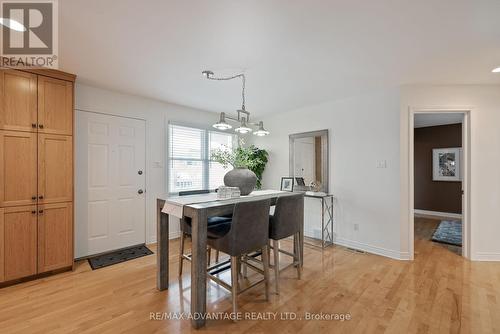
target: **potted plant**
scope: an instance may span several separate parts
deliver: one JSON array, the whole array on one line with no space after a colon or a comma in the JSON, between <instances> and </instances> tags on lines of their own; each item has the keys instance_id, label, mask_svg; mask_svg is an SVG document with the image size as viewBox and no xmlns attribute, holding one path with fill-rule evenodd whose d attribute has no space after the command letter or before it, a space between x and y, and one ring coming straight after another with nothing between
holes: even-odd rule
<instances>
[{"instance_id":1,"label":"potted plant","mask_svg":"<svg viewBox=\"0 0 500 334\"><path fill-rule=\"evenodd\" d=\"M241 145L234 149L223 148L212 151L211 155L211 159L219 163L225 168L232 165L233 169L224 175L224 185L232 187L237 187L240 189L241 195L249 195L256 187L260 190L261 186L262 174L268 159L268 155L267 151L258 148L253 145L249 147L244 147Z\"/></svg>"}]
</instances>

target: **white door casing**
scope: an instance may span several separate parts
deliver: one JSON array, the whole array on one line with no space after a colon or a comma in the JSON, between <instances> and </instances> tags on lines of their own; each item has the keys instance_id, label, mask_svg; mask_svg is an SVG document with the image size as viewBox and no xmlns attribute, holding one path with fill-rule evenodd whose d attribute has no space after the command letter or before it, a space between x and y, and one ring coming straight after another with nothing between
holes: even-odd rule
<instances>
[{"instance_id":1,"label":"white door casing","mask_svg":"<svg viewBox=\"0 0 500 334\"><path fill-rule=\"evenodd\" d=\"M471 119L472 107L438 107L424 108L408 107L408 190L408 219L409 223L408 234L408 260L414 260L414 217L415 213L414 202L414 119L416 114L453 113L458 113L463 114L462 133L462 195L462 256L471 260L472 249L471 244L471 220L470 216L471 196L471 151L471 132Z\"/></svg>"},{"instance_id":2,"label":"white door casing","mask_svg":"<svg viewBox=\"0 0 500 334\"><path fill-rule=\"evenodd\" d=\"M75 254L78 258L139 244L145 243L145 121L141 120L76 110L76 156L75 229Z\"/></svg>"}]
</instances>

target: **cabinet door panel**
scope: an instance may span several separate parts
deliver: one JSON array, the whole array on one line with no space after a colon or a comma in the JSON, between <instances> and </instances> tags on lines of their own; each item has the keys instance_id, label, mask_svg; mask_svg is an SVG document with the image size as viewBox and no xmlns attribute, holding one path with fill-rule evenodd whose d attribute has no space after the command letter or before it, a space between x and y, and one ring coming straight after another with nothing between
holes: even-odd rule
<instances>
[{"instance_id":1,"label":"cabinet door panel","mask_svg":"<svg viewBox=\"0 0 500 334\"><path fill-rule=\"evenodd\" d=\"M73 262L73 212L71 203L59 203L55 204L50 204L39 206L38 225L38 271L39 273L71 266Z\"/></svg>"},{"instance_id":2,"label":"cabinet door panel","mask_svg":"<svg viewBox=\"0 0 500 334\"><path fill-rule=\"evenodd\" d=\"M32 74L13 70L0 70L0 129L8 130L36 132L37 118L37 76Z\"/></svg>"},{"instance_id":3,"label":"cabinet door panel","mask_svg":"<svg viewBox=\"0 0 500 334\"><path fill-rule=\"evenodd\" d=\"M4 236L4 216L5 210L4 208L0 208L0 282L2 282L5 280L4 271L5 267L4 256L5 241Z\"/></svg>"},{"instance_id":4,"label":"cabinet door panel","mask_svg":"<svg viewBox=\"0 0 500 334\"><path fill-rule=\"evenodd\" d=\"M39 134L38 155L38 203L42 204L72 201L73 186L72 155L72 137L68 136Z\"/></svg>"},{"instance_id":5,"label":"cabinet door panel","mask_svg":"<svg viewBox=\"0 0 500 334\"><path fill-rule=\"evenodd\" d=\"M73 85L71 82L40 76L38 78L38 114L39 132L54 134L68 135L72 135L73 129Z\"/></svg>"},{"instance_id":6,"label":"cabinet door panel","mask_svg":"<svg viewBox=\"0 0 500 334\"><path fill-rule=\"evenodd\" d=\"M36 133L5 131L0 131L0 207L28 205L36 203L37 189L37 144Z\"/></svg>"},{"instance_id":7,"label":"cabinet door panel","mask_svg":"<svg viewBox=\"0 0 500 334\"><path fill-rule=\"evenodd\" d=\"M33 275L37 273L37 223L36 206L24 206L22 207L14 207L1 209L3 224L4 270L4 281L7 281Z\"/></svg>"}]
</instances>

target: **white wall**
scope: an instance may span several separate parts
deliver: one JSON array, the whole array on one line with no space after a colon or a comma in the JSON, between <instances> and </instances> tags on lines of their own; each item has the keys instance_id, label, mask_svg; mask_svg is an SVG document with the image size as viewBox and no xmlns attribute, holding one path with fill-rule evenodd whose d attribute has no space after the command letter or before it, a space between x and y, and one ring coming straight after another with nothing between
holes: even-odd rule
<instances>
[{"instance_id":1,"label":"white wall","mask_svg":"<svg viewBox=\"0 0 500 334\"><path fill-rule=\"evenodd\" d=\"M407 254L400 253L400 151L399 89L395 88L370 94L303 108L285 113L264 117L266 128L272 132L270 136L254 140L255 144L270 151L269 162L264 173L263 182L264 187L279 189L281 176L289 176L289 134L328 129L330 141L330 191L337 196L336 215L337 243L394 258L407 258ZM388 168L377 168L377 163L385 160ZM354 231L354 224L359 224L359 231Z\"/></svg>"},{"instance_id":2,"label":"white wall","mask_svg":"<svg viewBox=\"0 0 500 334\"><path fill-rule=\"evenodd\" d=\"M153 100L114 92L77 83L75 91L75 109L128 117L140 118L146 120L146 226L146 243L156 242L156 198L160 195L166 193L166 125L168 121L174 121L206 127L218 118L217 114ZM178 219L171 218L170 237L178 237ZM79 167L75 166L75 173L79 173Z\"/></svg>"},{"instance_id":3,"label":"white wall","mask_svg":"<svg viewBox=\"0 0 500 334\"><path fill-rule=\"evenodd\" d=\"M401 243L402 251L408 251L409 247L408 241L409 213L408 198L409 194L408 183L409 170L408 161L408 108L472 108L470 125L471 129L471 221L471 260L500 260L500 192L500 127L500 86L457 85L455 86L402 86L401 105L401 200L402 207L401 214L402 227L401 232Z\"/></svg>"}]
</instances>

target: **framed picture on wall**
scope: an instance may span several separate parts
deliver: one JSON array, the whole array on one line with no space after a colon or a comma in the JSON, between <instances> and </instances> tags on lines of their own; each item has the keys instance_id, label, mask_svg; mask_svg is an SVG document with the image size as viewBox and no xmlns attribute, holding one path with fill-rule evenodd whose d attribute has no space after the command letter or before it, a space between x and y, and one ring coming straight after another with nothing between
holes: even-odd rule
<instances>
[{"instance_id":1,"label":"framed picture on wall","mask_svg":"<svg viewBox=\"0 0 500 334\"><path fill-rule=\"evenodd\" d=\"M287 191L291 192L293 191L294 179L293 177L282 177L281 180L281 188L280 186L281 191Z\"/></svg>"},{"instance_id":2,"label":"framed picture on wall","mask_svg":"<svg viewBox=\"0 0 500 334\"><path fill-rule=\"evenodd\" d=\"M461 148L440 148L438 149L433 149L433 181L455 181L453 182L461 181Z\"/></svg>"}]
</instances>

